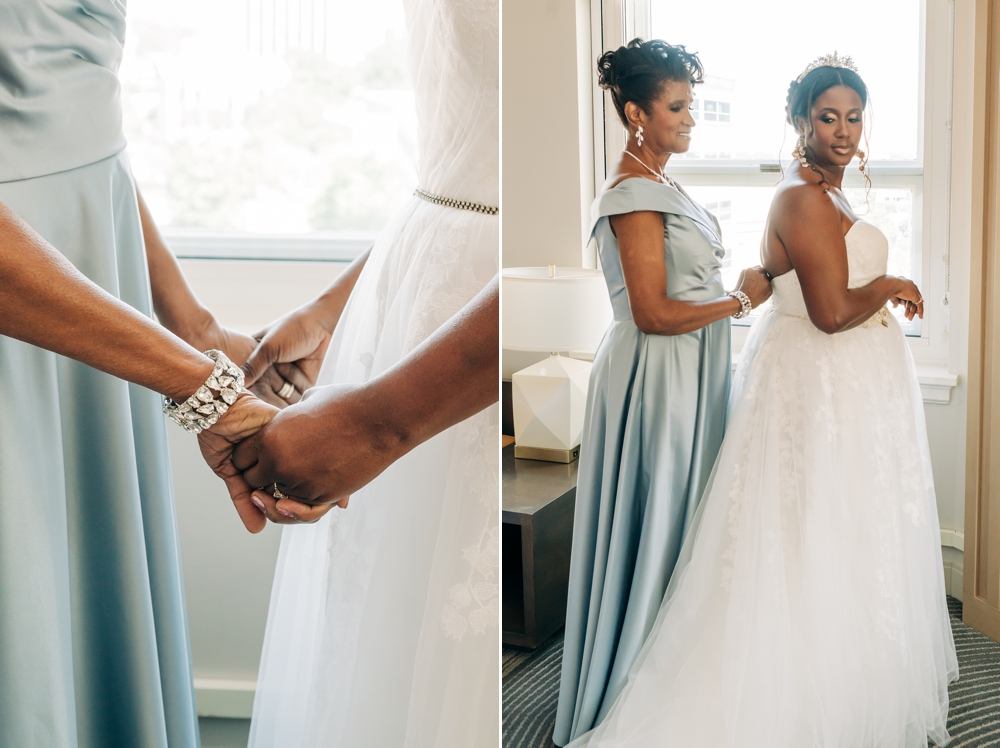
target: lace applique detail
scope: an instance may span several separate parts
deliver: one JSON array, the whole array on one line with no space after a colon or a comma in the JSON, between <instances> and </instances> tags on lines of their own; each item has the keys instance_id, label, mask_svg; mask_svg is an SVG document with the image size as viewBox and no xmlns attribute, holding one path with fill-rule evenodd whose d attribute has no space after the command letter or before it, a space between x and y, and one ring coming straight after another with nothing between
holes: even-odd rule
<instances>
[{"instance_id":1,"label":"lace applique detail","mask_svg":"<svg viewBox=\"0 0 1000 748\"><path fill-rule=\"evenodd\" d=\"M495 422L498 409L492 407L474 417L478 422L467 438L468 456L463 492L475 506L466 507L465 523L469 525L477 521L484 526L479 534L477 543L463 548L461 554L468 569L463 577L448 588L448 601L441 613L442 625L446 635L460 641L469 630L480 635L497 628L500 616L499 577L500 538L499 515L499 482L496 445L499 441L499 427Z\"/></svg>"}]
</instances>

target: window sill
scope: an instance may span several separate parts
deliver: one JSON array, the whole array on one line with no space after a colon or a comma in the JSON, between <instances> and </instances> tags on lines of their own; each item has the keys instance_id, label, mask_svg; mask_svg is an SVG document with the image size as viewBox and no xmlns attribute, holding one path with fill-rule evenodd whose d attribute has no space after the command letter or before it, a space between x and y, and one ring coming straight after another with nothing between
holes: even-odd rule
<instances>
[{"instance_id":1,"label":"window sill","mask_svg":"<svg viewBox=\"0 0 1000 748\"><path fill-rule=\"evenodd\" d=\"M229 232L211 232L200 230L167 229L163 231L164 238L174 255L180 259L320 262L350 262L354 260L374 243L378 232L319 232L305 235L281 234L252 234Z\"/></svg>"}]
</instances>

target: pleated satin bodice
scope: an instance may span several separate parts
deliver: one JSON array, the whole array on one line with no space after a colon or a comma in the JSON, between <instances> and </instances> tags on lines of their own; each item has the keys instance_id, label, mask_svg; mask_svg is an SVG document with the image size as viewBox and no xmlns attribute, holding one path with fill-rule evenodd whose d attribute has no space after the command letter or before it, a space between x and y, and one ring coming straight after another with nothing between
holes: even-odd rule
<instances>
[{"instance_id":1,"label":"pleated satin bodice","mask_svg":"<svg viewBox=\"0 0 1000 748\"><path fill-rule=\"evenodd\" d=\"M122 57L125 29L125 4L123 0L0 0L0 182L14 181L70 170L115 155L125 148L117 71Z\"/></svg>"}]
</instances>

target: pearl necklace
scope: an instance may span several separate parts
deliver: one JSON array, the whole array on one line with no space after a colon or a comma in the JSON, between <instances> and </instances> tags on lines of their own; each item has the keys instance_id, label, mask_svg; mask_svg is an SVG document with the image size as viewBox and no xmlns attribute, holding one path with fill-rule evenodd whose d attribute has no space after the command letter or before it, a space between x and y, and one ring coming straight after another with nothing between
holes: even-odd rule
<instances>
[{"instance_id":1,"label":"pearl necklace","mask_svg":"<svg viewBox=\"0 0 1000 748\"><path fill-rule=\"evenodd\" d=\"M677 190L677 186L671 178L665 174L652 169L634 154L627 150L623 150L623 153L632 157L651 174L657 177L665 183Z\"/></svg>"}]
</instances>

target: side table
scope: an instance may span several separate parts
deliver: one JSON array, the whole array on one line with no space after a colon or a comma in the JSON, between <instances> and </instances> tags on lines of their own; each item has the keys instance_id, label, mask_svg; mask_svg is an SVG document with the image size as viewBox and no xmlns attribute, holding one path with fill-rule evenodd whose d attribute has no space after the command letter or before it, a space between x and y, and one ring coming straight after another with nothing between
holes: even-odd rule
<instances>
[{"instance_id":1,"label":"side table","mask_svg":"<svg viewBox=\"0 0 1000 748\"><path fill-rule=\"evenodd\" d=\"M515 458L513 445L502 449L502 550L503 554L502 637L504 644L535 649L564 624L566 608L578 461L565 464Z\"/></svg>"}]
</instances>

